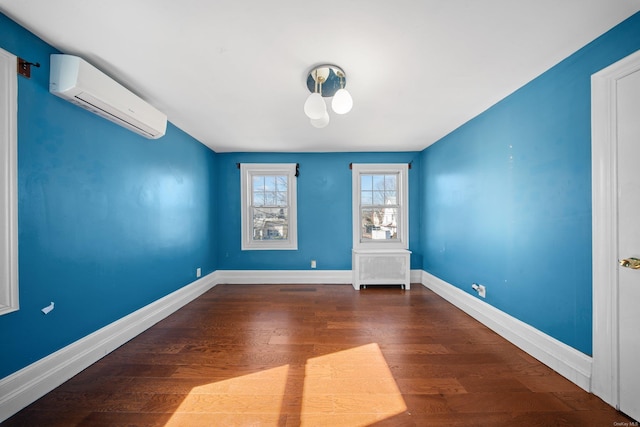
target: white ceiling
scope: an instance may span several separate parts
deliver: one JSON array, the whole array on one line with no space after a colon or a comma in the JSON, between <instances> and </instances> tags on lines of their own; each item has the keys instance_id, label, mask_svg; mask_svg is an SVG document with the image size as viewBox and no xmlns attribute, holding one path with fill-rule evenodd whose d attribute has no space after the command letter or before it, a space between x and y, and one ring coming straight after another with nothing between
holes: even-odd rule
<instances>
[{"instance_id":1,"label":"white ceiling","mask_svg":"<svg viewBox=\"0 0 640 427\"><path fill-rule=\"evenodd\" d=\"M83 57L167 114L171 122L218 152L258 151L263 152L402 151L422 150L639 10L640 0L326 0L317 3L304 0L96 0L0 0L1 11L61 51ZM306 75L313 65L334 63L344 69L355 106L349 114L339 116L330 112L331 122L325 129L312 128L302 109L308 94Z\"/></svg>"}]
</instances>

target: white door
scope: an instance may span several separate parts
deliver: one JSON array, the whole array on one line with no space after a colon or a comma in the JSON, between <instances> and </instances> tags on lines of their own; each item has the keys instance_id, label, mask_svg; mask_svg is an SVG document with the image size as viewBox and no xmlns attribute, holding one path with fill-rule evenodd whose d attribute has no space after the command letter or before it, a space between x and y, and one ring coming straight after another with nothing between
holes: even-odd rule
<instances>
[{"instance_id":1,"label":"white door","mask_svg":"<svg viewBox=\"0 0 640 427\"><path fill-rule=\"evenodd\" d=\"M618 172L618 255L621 260L632 258L640 259L640 69L616 81L616 90L617 106ZM627 266L619 265L618 286L619 375L619 388L620 410L637 420L640 420L640 269L632 269L634 263L631 259Z\"/></svg>"}]
</instances>

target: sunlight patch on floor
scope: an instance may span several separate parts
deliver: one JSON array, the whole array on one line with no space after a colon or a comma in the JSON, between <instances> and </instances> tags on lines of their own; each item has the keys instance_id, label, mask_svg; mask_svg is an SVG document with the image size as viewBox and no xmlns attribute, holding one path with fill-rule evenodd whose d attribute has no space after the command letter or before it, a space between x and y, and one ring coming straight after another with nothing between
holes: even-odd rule
<instances>
[{"instance_id":1,"label":"sunlight patch on floor","mask_svg":"<svg viewBox=\"0 0 640 427\"><path fill-rule=\"evenodd\" d=\"M207 384L193 388L189 394L175 411L165 426L179 426L188 425L194 422L213 422L222 425L261 425L278 425L288 375L289 365L279 367L262 371L256 373Z\"/></svg>"},{"instance_id":2,"label":"sunlight patch on floor","mask_svg":"<svg viewBox=\"0 0 640 427\"><path fill-rule=\"evenodd\" d=\"M322 356L308 360L306 365L303 398L300 417L301 425L313 426L320 425L343 426L364 426L401 413L407 409L406 405L378 345L374 343Z\"/></svg>"},{"instance_id":3,"label":"sunlight patch on floor","mask_svg":"<svg viewBox=\"0 0 640 427\"><path fill-rule=\"evenodd\" d=\"M287 365L247 375L194 387L167 421L166 426L209 425L241 425L274 426L289 422L303 426L365 426L404 412L407 407L378 345L374 343L309 359L302 372L296 373Z\"/></svg>"}]
</instances>

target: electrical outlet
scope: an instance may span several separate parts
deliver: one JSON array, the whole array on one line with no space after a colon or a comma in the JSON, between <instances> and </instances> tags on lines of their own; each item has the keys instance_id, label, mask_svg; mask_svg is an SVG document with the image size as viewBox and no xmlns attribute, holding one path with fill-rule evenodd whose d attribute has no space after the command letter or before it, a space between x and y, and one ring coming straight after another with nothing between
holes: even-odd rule
<instances>
[{"instance_id":1,"label":"electrical outlet","mask_svg":"<svg viewBox=\"0 0 640 427\"><path fill-rule=\"evenodd\" d=\"M478 285L478 295L482 298L486 298L486 287L483 285Z\"/></svg>"},{"instance_id":2,"label":"electrical outlet","mask_svg":"<svg viewBox=\"0 0 640 427\"><path fill-rule=\"evenodd\" d=\"M317 267L316 260L311 260L311 268L314 269Z\"/></svg>"},{"instance_id":3,"label":"electrical outlet","mask_svg":"<svg viewBox=\"0 0 640 427\"><path fill-rule=\"evenodd\" d=\"M197 278L201 277L201 269L199 266L196 270L196 276Z\"/></svg>"},{"instance_id":4,"label":"electrical outlet","mask_svg":"<svg viewBox=\"0 0 640 427\"><path fill-rule=\"evenodd\" d=\"M486 298L486 288L484 285L480 285L476 283L473 283L472 285L472 289L476 291L480 297L485 298Z\"/></svg>"}]
</instances>

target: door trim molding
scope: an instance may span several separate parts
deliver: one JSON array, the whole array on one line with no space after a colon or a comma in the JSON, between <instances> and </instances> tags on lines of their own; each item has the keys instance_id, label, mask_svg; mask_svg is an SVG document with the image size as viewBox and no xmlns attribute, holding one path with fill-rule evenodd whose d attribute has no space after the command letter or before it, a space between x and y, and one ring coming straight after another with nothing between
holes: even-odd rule
<instances>
[{"instance_id":1,"label":"door trim molding","mask_svg":"<svg viewBox=\"0 0 640 427\"><path fill-rule=\"evenodd\" d=\"M617 234L618 230L617 217L617 132L616 85L618 80L640 69L640 50L591 76L592 164L592 227L593 333L593 357L591 383L592 392L614 407L619 408L618 324L618 301Z\"/></svg>"},{"instance_id":2,"label":"door trim molding","mask_svg":"<svg viewBox=\"0 0 640 427\"><path fill-rule=\"evenodd\" d=\"M17 165L17 111L18 103L16 66L17 60L16 56L0 48L0 91L7 93L0 101L0 315L13 312L19 309L18 248L18 219L17 208L18 204Z\"/></svg>"}]
</instances>

